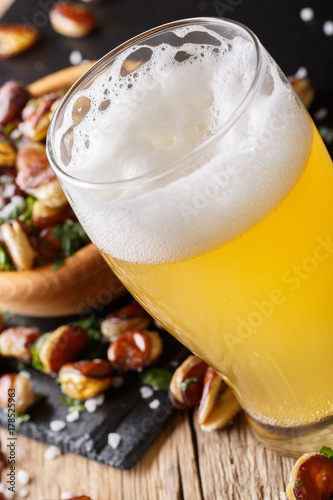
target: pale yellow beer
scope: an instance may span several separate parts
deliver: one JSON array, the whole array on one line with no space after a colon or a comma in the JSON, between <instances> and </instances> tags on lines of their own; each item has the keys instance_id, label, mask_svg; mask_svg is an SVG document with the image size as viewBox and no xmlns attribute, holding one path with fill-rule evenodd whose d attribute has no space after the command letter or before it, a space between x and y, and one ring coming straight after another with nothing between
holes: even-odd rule
<instances>
[{"instance_id":1,"label":"pale yellow beer","mask_svg":"<svg viewBox=\"0 0 333 500\"><path fill-rule=\"evenodd\" d=\"M333 380L331 362L333 347L333 172L332 163L315 127L284 76L251 32L240 26L223 20L193 19L177 22L141 36L107 56L80 81L58 109L49 132L48 146L50 159L73 208L91 238L116 274L137 299L167 330L219 372L231 386L264 443L281 452L295 455L333 445Z\"/></svg>"},{"instance_id":2,"label":"pale yellow beer","mask_svg":"<svg viewBox=\"0 0 333 500\"><path fill-rule=\"evenodd\" d=\"M285 427L304 426L318 422L333 416L333 381L331 361L333 348L333 169L331 160L316 130L313 145L306 168L294 188L273 212L238 238L214 250L185 261L155 265L138 265L114 259L104 254L109 264L136 298L171 332L195 353L204 359L222 374L228 374L227 380L236 391L240 401L251 416L263 423ZM333 447L333 432L326 443Z\"/></svg>"}]
</instances>

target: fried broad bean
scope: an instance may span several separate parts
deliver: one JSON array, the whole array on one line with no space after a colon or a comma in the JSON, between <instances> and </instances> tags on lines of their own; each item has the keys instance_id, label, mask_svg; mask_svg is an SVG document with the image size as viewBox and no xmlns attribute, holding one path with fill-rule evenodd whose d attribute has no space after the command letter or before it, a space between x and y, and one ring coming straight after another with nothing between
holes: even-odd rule
<instances>
[{"instance_id":1,"label":"fried broad bean","mask_svg":"<svg viewBox=\"0 0 333 500\"><path fill-rule=\"evenodd\" d=\"M162 351L162 342L157 332L148 331L130 330L122 335L109 346L108 353L108 358L112 366L121 371L136 370L152 364L157 361Z\"/></svg>"},{"instance_id":2,"label":"fried broad bean","mask_svg":"<svg viewBox=\"0 0 333 500\"><path fill-rule=\"evenodd\" d=\"M31 347L42 334L42 332L37 327L21 326L5 329L0 335L0 354L5 357L12 357L17 359L26 363L30 363L32 359L32 355L30 349Z\"/></svg>"},{"instance_id":3,"label":"fried broad bean","mask_svg":"<svg viewBox=\"0 0 333 500\"><path fill-rule=\"evenodd\" d=\"M18 172L16 180L19 187L25 192L42 201L46 205L52 207L60 207L67 204L67 200L53 171L48 161L44 144L34 143L29 143L20 148L17 155L16 165Z\"/></svg>"},{"instance_id":4,"label":"fried broad bean","mask_svg":"<svg viewBox=\"0 0 333 500\"><path fill-rule=\"evenodd\" d=\"M46 373L57 374L62 366L67 363L76 361L83 349L87 346L89 339L87 332L78 326L70 325L63 325L58 328L47 336L40 347L39 354L40 359Z\"/></svg>"},{"instance_id":5,"label":"fried broad bean","mask_svg":"<svg viewBox=\"0 0 333 500\"><path fill-rule=\"evenodd\" d=\"M113 313L108 315L101 325L101 331L107 340L113 341L120 337L125 332L133 329L140 330L140 331L148 327L152 322L152 320L148 313L135 301L130 304Z\"/></svg>"},{"instance_id":6,"label":"fried broad bean","mask_svg":"<svg viewBox=\"0 0 333 500\"><path fill-rule=\"evenodd\" d=\"M188 409L198 404L201 398L203 389L204 377L208 366L205 362L195 355L190 355L176 370L172 378L169 389L169 397L172 404L179 409Z\"/></svg>"},{"instance_id":7,"label":"fried broad bean","mask_svg":"<svg viewBox=\"0 0 333 500\"><path fill-rule=\"evenodd\" d=\"M322 453L308 453L299 458L291 472L290 479L290 483L287 489L287 496L288 500L329 500L333 494L333 460L332 460Z\"/></svg>"},{"instance_id":8,"label":"fried broad bean","mask_svg":"<svg viewBox=\"0 0 333 500\"><path fill-rule=\"evenodd\" d=\"M51 119L65 92L64 90L60 90L36 98L30 99L22 111L23 122L20 126L20 130L24 136L33 141L42 141L46 136Z\"/></svg>"},{"instance_id":9,"label":"fried broad bean","mask_svg":"<svg viewBox=\"0 0 333 500\"><path fill-rule=\"evenodd\" d=\"M241 408L231 388L225 383L220 375L212 368L209 366L205 373L202 394L197 414L197 420L201 429L207 431L211 431L224 428L232 423L236 415L240 412Z\"/></svg>"},{"instance_id":10,"label":"fried broad bean","mask_svg":"<svg viewBox=\"0 0 333 500\"><path fill-rule=\"evenodd\" d=\"M24 413L35 403L36 397L32 382L30 378L17 374L6 374L0 377L0 403L3 408L10 408L14 410L18 413Z\"/></svg>"},{"instance_id":11,"label":"fried broad bean","mask_svg":"<svg viewBox=\"0 0 333 500\"><path fill-rule=\"evenodd\" d=\"M59 372L59 379L62 392L71 398L82 401L92 398L108 390L112 384L112 374L113 370L110 364L106 360L96 359L92 361L84 360L72 363L68 363L62 366Z\"/></svg>"},{"instance_id":12,"label":"fried broad bean","mask_svg":"<svg viewBox=\"0 0 333 500\"><path fill-rule=\"evenodd\" d=\"M0 227L1 235L1 239L11 259L17 270L22 271L32 269L36 255L30 240L23 227L23 224L16 220L3 223Z\"/></svg>"},{"instance_id":13,"label":"fried broad bean","mask_svg":"<svg viewBox=\"0 0 333 500\"><path fill-rule=\"evenodd\" d=\"M66 1L60 1L51 8L49 14L51 25L56 32L63 35L75 38L80 38L85 36L95 28L96 24L96 19L91 10L85 6Z\"/></svg>"},{"instance_id":14,"label":"fried broad bean","mask_svg":"<svg viewBox=\"0 0 333 500\"><path fill-rule=\"evenodd\" d=\"M33 26L21 23L15 24L0 24L0 59L7 59L15 56L27 50L33 46L38 39L38 30Z\"/></svg>"},{"instance_id":15,"label":"fried broad bean","mask_svg":"<svg viewBox=\"0 0 333 500\"><path fill-rule=\"evenodd\" d=\"M22 110L25 105L30 97L30 95L26 88L19 82L14 80L11 80L2 85L0 89L0 125L5 126L19 118Z\"/></svg>"}]
</instances>

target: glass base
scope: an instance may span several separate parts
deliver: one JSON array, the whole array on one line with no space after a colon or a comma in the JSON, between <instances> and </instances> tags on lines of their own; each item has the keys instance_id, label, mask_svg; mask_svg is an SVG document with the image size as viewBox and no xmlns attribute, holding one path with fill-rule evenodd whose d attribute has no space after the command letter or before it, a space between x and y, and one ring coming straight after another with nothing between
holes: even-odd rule
<instances>
[{"instance_id":1,"label":"glass base","mask_svg":"<svg viewBox=\"0 0 333 500\"><path fill-rule=\"evenodd\" d=\"M311 425L298 427L274 427L260 422L247 415L247 418L255 434L264 446L282 455L298 458L305 453L312 452L318 452L324 445L333 449L333 416L320 422Z\"/></svg>"}]
</instances>

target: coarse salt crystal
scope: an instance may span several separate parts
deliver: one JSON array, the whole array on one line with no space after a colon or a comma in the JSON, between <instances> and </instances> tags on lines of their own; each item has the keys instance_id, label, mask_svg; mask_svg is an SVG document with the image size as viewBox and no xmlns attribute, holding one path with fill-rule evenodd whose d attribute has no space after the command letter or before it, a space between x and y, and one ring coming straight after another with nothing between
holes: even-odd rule
<instances>
[{"instance_id":1,"label":"coarse salt crystal","mask_svg":"<svg viewBox=\"0 0 333 500\"><path fill-rule=\"evenodd\" d=\"M151 397L154 393L154 392L152 388L147 386L144 386L140 387L140 392L142 399L146 399Z\"/></svg>"},{"instance_id":2,"label":"coarse salt crystal","mask_svg":"<svg viewBox=\"0 0 333 500\"><path fill-rule=\"evenodd\" d=\"M114 388L118 388L122 386L124 383L124 378L120 376L114 376L112 380L112 385Z\"/></svg>"},{"instance_id":3,"label":"coarse salt crystal","mask_svg":"<svg viewBox=\"0 0 333 500\"><path fill-rule=\"evenodd\" d=\"M44 453L44 458L47 460L52 460L62 454L61 449L56 446L52 445L46 449Z\"/></svg>"},{"instance_id":4,"label":"coarse salt crystal","mask_svg":"<svg viewBox=\"0 0 333 500\"><path fill-rule=\"evenodd\" d=\"M62 430L66 427L66 423L64 421L60 420L54 420L50 422L50 427L52 431L57 432L61 431Z\"/></svg>"},{"instance_id":5,"label":"coarse salt crystal","mask_svg":"<svg viewBox=\"0 0 333 500\"><path fill-rule=\"evenodd\" d=\"M326 36L332 36L333 34L333 21L329 20L327 21L325 21L323 25L323 30Z\"/></svg>"},{"instance_id":6,"label":"coarse salt crystal","mask_svg":"<svg viewBox=\"0 0 333 500\"><path fill-rule=\"evenodd\" d=\"M116 449L118 447L121 440L121 436L119 434L115 433L109 433L108 436L108 444L114 449Z\"/></svg>"},{"instance_id":7,"label":"coarse salt crystal","mask_svg":"<svg viewBox=\"0 0 333 500\"><path fill-rule=\"evenodd\" d=\"M314 10L311 8L305 7L300 10L300 17L304 22L308 22L312 20L314 17Z\"/></svg>"},{"instance_id":8,"label":"coarse salt crystal","mask_svg":"<svg viewBox=\"0 0 333 500\"><path fill-rule=\"evenodd\" d=\"M30 475L29 474L26 470L20 469L17 473L17 478L20 484L24 486L28 484L30 479Z\"/></svg>"},{"instance_id":9,"label":"coarse salt crystal","mask_svg":"<svg viewBox=\"0 0 333 500\"><path fill-rule=\"evenodd\" d=\"M287 497L285 492L283 491L281 491L280 494L280 500L287 500Z\"/></svg>"},{"instance_id":10,"label":"coarse salt crystal","mask_svg":"<svg viewBox=\"0 0 333 500\"><path fill-rule=\"evenodd\" d=\"M10 500L14 498L14 492L10 490L5 490L3 493L3 494L5 498L5 499Z\"/></svg>"},{"instance_id":11,"label":"coarse salt crystal","mask_svg":"<svg viewBox=\"0 0 333 500\"><path fill-rule=\"evenodd\" d=\"M79 420L80 415L78 410L75 410L67 414L66 419L66 421L71 423L72 422Z\"/></svg>"},{"instance_id":12,"label":"coarse salt crystal","mask_svg":"<svg viewBox=\"0 0 333 500\"><path fill-rule=\"evenodd\" d=\"M301 79L306 77L308 74L308 72L306 68L302 66L301 65L297 71L294 76L297 78Z\"/></svg>"},{"instance_id":13,"label":"coarse salt crystal","mask_svg":"<svg viewBox=\"0 0 333 500\"><path fill-rule=\"evenodd\" d=\"M72 65L77 65L81 63L82 61L82 54L77 50L73 50L75 51L72 51L69 57L69 60Z\"/></svg>"},{"instance_id":14,"label":"coarse salt crystal","mask_svg":"<svg viewBox=\"0 0 333 500\"><path fill-rule=\"evenodd\" d=\"M5 491L5 487L4 483L0 482L0 493L3 493Z\"/></svg>"},{"instance_id":15,"label":"coarse salt crystal","mask_svg":"<svg viewBox=\"0 0 333 500\"><path fill-rule=\"evenodd\" d=\"M64 491L61 495L60 499L63 500L69 499L73 498L73 496L72 492L68 491Z\"/></svg>"},{"instance_id":16,"label":"coarse salt crystal","mask_svg":"<svg viewBox=\"0 0 333 500\"><path fill-rule=\"evenodd\" d=\"M19 372L19 375L28 379L31 379L31 375L27 370L23 370Z\"/></svg>"},{"instance_id":17,"label":"coarse salt crystal","mask_svg":"<svg viewBox=\"0 0 333 500\"><path fill-rule=\"evenodd\" d=\"M105 393L103 393L99 395L94 398L97 406L99 406L103 405L103 404L105 400Z\"/></svg>"},{"instance_id":18,"label":"coarse salt crystal","mask_svg":"<svg viewBox=\"0 0 333 500\"><path fill-rule=\"evenodd\" d=\"M95 412L97 408L97 404L95 399L93 398L89 399L84 402L85 409L90 413L94 413Z\"/></svg>"},{"instance_id":19,"label":"coarse salt crystal","mask_svg":"<svg viewBox=\"0 0 333 500\"><path fill-rule=\"evenodd\" d=\"M20 497L23 497L24 498L28 496L29 492L30 491L26 488L21 488L18 493Z\"/></svg>"},{"instance_id":20,"label":"coarse salt crystal","mask_svg":"<svg viewBox=\"0 0 333 500\"><path fill-rule=\"evenodd\" d=\"M158 408L159 408L160 404L160 401L157 399L154 400L149 403L149 407L154 410Z\"/></svg>"}]
</instances>

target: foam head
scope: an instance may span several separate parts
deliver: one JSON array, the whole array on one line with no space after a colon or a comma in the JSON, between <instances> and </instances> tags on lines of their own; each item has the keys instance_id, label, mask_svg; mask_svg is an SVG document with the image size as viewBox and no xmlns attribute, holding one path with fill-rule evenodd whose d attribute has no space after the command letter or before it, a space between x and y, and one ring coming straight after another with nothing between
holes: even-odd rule
<instances>
[{"instance_id":1,"label":"foam head","mask_svg":"<svg viewBox=\"0 0 333 500\"><path fill-rule=\"evenodd\" d=\"M79 218L93 241L100 249L114 257L133 262L156 264L160 262L181 260L214 248L241 234L276 207L295 184L305 165L311 145L311 129L303 110L277 67L261 47L259 56L257 45L239 29L223 35L212 22L171 28L167 36L145 39L124 49L90 84L72 96L63 111L62 122L55 135L55 150L60 152L57 161L63 171L75 178L90 182L89 188L71 184L61 175L61 181Z\"/></svg>"}]
</instances>

